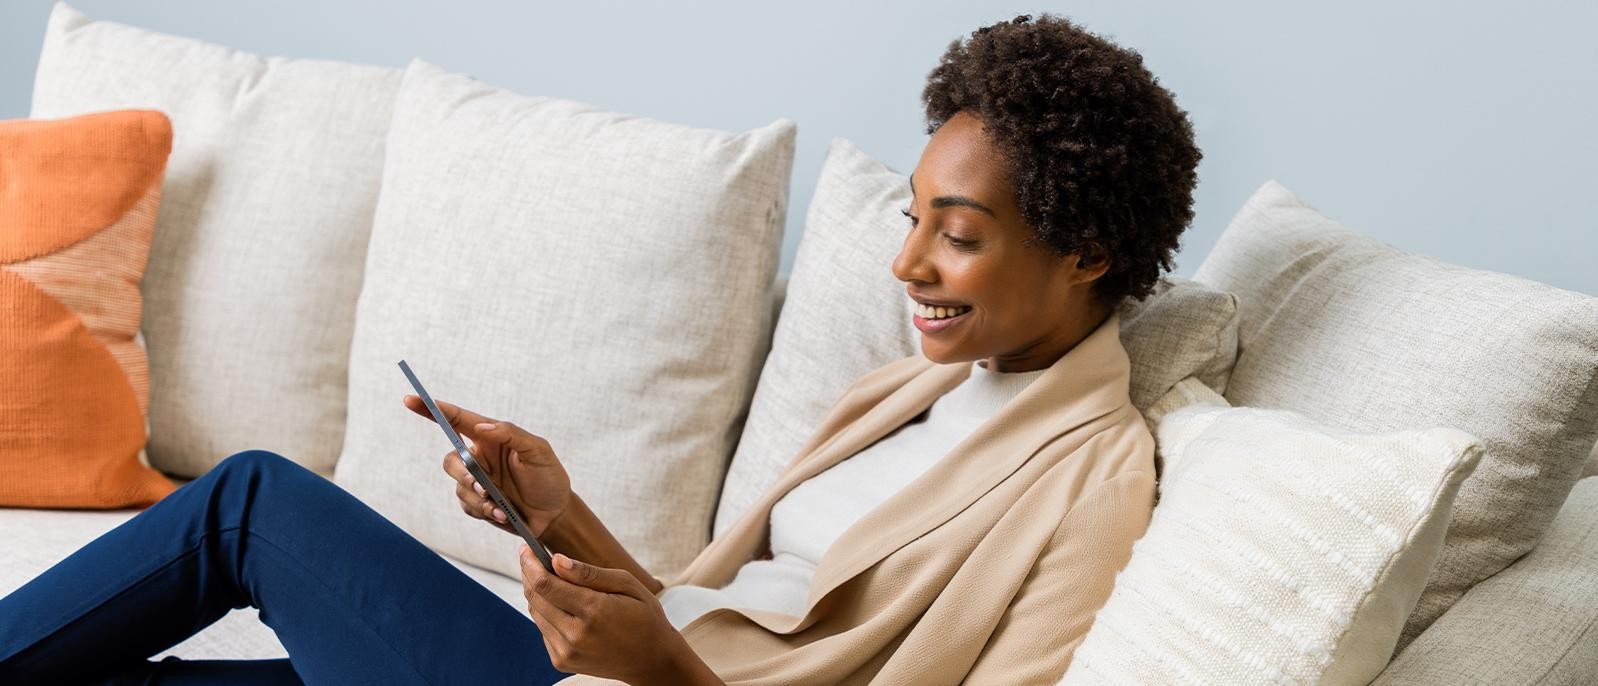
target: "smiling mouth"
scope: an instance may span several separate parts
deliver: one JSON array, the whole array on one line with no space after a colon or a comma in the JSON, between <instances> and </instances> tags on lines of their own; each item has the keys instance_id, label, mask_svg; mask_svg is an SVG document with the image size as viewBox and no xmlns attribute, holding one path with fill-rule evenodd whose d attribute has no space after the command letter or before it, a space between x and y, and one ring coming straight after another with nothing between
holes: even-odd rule
<instances>
[{"instance_id":1,"label":"smiling mouth","mask_svg":"<svg viewBox=\"0 0 1598 686\"><path fill-rule=\"evenodd\" d=\"M925 334L937 334L957 325L965 320L973 310L968 306L962 309L954 310L955 314L950 316L947 309L944 310L941 317L936 316L928 317L923 315L928 309L918 305L913 316L913 323L918 330ZM937 314L935 307L933 314Z\"/></svg>"},{"instance_id":2,"label":"smiling mouth","mask_svg":"<svg viewBox=\"0 0 1598 686\"><path fill-rule=\"evenodd\" d=\"M954 307L930 306L915 302L915 314L921 318L933 321L949 318L953 318L971 311L972 307L968 305Z\"/></svg>"}]
</instances>

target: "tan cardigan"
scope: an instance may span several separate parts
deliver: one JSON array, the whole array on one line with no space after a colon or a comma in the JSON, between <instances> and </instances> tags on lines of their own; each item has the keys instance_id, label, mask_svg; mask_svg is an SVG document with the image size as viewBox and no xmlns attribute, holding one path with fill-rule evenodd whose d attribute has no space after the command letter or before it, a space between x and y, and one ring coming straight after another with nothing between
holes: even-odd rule
<instances>
[{"instance_id":1,"label":"tan cardigan","mask_svg":"<svg viewBox=\"0 0 1598 686\"><path fill-rule=\"evenodd\" d=\"M819 562L803 618L745 609L715 609L683 627L683 636L710 667L729 684L1052 684L1058 681L1149 521L1155 497L1154 441L1128 396L1129 360L1119 340L1119 316L1114 314L930 469L845 531ZM667 585L723 586L743 564L767 551L770 509L795 485L856 453L913 418L970 375L970 362L941 365L915 354L862 375L843 395L780 477L742 517ZM615 683L578 675L560 683Z\"/></svg>"}]
</instances>

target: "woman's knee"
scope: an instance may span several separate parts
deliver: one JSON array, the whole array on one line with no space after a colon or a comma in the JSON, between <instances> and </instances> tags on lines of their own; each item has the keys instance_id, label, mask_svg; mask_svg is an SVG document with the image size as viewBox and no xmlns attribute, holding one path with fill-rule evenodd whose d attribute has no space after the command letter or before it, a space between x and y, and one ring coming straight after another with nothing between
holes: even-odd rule
<instances>
[{"instance_id":1,"label":"woman's knee","mask_svg":"<svg viewBox=\"0 0 1598 686\"><path fill-rule=\"evenodd\" d=\"M234 453L223 459L214 469L228 472L275 473L303 468L282 455L267 450L253 449Z\"/></svg>"},{"instance_id":2,"label":"woman's knee","mask_svg":"<svg viewBox=\"0 0 1598 686\"><path fill-rule=\"evenodd\" d=\"M203 482L214 498L233 503L232 508L249 509L283 498L301 501L313 496L319 488L331 482L287 458L271 451L258 449L238 452L228 456L194 483L199 484Z\"/></svg>"}]
</instances>

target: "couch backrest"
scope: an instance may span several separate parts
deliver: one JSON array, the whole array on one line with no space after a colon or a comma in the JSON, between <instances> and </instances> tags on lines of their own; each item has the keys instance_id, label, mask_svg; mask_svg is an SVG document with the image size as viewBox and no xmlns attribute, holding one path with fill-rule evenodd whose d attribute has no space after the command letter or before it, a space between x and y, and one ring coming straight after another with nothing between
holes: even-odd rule
<instances>
[{"instance_id":1,"label":"couch backrest","mask_svg":"<svg viewBox=\"0 0 1598 686\"><path fill-rule=\"evenodd\" d=\"M1288 409L1359 432L1449 426L1477 435L1488 449L1482 464L1461 488L1446 541L1428 587L1405 630L1399 650L1475 583L1505 567L1534 547L1583 469L1598 431L1598 299L1505 274L1474 270L1403 252L1341 226L1271 180L1249 199L1195 275L1200 280L1237 294L1243 304L1238 359L1225 396L1232 404Z\"/></svg>"}]
</instances>

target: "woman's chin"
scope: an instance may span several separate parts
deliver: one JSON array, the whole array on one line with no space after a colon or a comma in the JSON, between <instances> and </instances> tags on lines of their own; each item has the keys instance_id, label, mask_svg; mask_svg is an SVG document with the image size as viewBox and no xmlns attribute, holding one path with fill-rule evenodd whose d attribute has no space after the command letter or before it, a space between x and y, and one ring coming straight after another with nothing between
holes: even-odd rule
<instances>
[{"instance_id":1,"label":"woman's chin","mask_svg":"<svg viewBox=\"0 0 1598 686\"><path fill-rule=\"evenodd\" d=\"M949 364L962 361L959 356L939 345L928 343L927 336L923 333L922 338L921 351L924 357L936 364Z\"/></svg>"}]
</instances>

